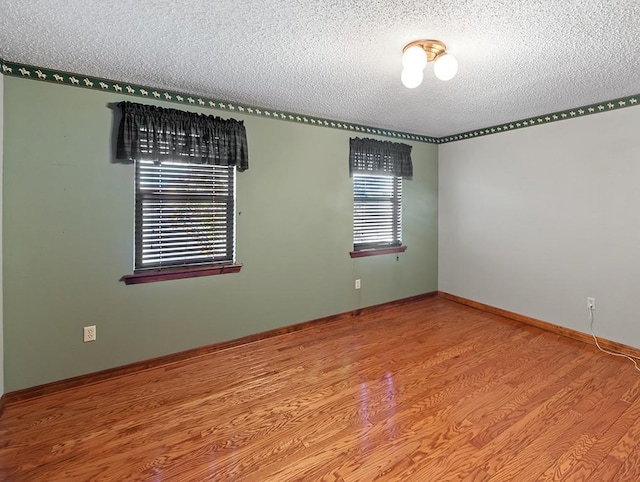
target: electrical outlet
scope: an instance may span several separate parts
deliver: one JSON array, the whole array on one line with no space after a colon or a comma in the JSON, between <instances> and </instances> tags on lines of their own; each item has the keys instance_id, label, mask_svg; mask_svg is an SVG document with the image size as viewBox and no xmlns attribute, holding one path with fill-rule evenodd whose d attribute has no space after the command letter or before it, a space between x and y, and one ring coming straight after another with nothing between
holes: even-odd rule
<instances>
[{"instance_id":1,"label":"electrical outlet","mask_svg":"<svg viewBox=\"0 0 640 482\"><path fill-rule=\"evenodd\" d=\"M85 342L89 342L96 341L97 337L96 332L96 326L94 325L92 326L87 326L83 328L83 341Z\"/></svg>"},{"instance_id":2,"label":"electrical outlet","mask_svg":"<svg viewBox=\"0 0 640 482\"><path fill-rule=\"evenodd\" d=\"M361 280L359 279L355 279L355 289L358 290L361 288Z\"/></svg>"},{"instance_id":3,"label":"electrical outlet","mask_svg":"<svg viewBox=\"0 0 640 482\"><path fill-rule=\"evenodd\" d=\"M596 301L594 297L587 297L587 308L590 310L594 310L596 309L596 305L595 301Z\"/></svg>"}]
</instances>

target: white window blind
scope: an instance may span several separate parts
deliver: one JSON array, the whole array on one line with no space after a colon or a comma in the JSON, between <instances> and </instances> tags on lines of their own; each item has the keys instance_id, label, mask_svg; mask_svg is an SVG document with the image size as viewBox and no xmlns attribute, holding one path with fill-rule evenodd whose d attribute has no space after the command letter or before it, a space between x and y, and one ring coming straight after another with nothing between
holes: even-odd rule
<instances>
[{"instance_id":1,"label":"white window blind","mask_svg":"<svg viewBox=\"0 0 640 482\"><path fill-rule=\"evenodd\" d=\"M397 176L384 176L354 173L353 178L354 204L353 212L354 222L354 251L397 246L401 245L402 207L402 178Z\"/></svg>"},{"instance_id":2,"label":"white window blind","mask_svg":"<svg viewBox=\"0 0 640 482\"><path fill-rule=\"evenodd\" d=\"M234 263L235 166L228 166L136 160L136 208L135 271L170 267Z\"/></svg>"}]
</instances>

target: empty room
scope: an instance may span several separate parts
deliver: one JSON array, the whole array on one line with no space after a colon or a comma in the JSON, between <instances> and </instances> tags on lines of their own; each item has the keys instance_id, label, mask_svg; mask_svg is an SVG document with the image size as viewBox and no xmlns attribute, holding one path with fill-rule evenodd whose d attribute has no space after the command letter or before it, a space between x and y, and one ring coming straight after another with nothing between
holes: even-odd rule
<instances>
[{"instance_id":1,"label":"empty room","mask_svg":"<svg viewBox=\"0 0 640 482\"><path fill-rule=\"evenodd\" d=\"M0 481L468 481L640 481L640 159L640 4L635 0L417 1L195 1L0 0L0 168L2 173L0 237Z\"/></svg>"}]
</instances>

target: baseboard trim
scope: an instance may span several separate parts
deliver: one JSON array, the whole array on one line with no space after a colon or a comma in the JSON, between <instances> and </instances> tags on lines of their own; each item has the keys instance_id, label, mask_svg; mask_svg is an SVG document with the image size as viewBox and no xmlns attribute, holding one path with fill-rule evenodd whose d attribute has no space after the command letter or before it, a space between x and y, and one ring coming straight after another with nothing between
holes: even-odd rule
<instances>
[{"instance_id":1,"label":"baseboard trim","mask_svg":"<svg viewBox=\"0 0 640 482\"><path fill-rule=\"evenodd\" d=\"M323 324L344 321L354 317L390 309L402 305L436 297L439 292L435 291L355 310L287 326L236 339L196 348L104 370L48 383L11 392L5 393L0 400L0 416L7 405L39 397L75 387L87 385L105 380L167 365L188 359L204 356L212 353L293 332L309 329Z\"/></svg>"},{"instance_id":2,"label":"baseboard trim","mask_svg":"<svg viewBox=\"0 0 640 482\"><path fill-rule=\"evenodd\" d=\"M590 334L564 327L492 306L444 292L438 291L437 296L455 302L489 313L498 315L508 319L539 328L549 332L583 342L590 345L594 345L594 340ZM623 353L636 357L640 357L640 349L602 338L598 337L598 341L601 347L607 350Z\"/></svg>"}]
</instances>

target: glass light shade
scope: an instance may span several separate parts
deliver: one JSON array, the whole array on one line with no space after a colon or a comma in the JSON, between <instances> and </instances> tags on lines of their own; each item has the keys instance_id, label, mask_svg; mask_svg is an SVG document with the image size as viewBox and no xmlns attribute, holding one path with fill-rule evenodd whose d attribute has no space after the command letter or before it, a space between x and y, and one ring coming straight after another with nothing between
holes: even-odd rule
<instances>
[{"instance_id":1,"label":"glass light shade","mask_svg":"<svg viewBox=\"0 0 640 482\"><path fill-rule=\"evenodd\" d=\"M404 86L411 89L418 87L422 83L424 76L422 69L412 69L404 68L401 75L401 80Z\"/></svg>"},{"instance_id":2,"label":"glass light shade","mask_svg":"<svg viewBox=\"0 0 640 482\"><path fill-rule=\"evenodd\" d=\"M456 75L458 68L458 63L456 59L452 55L444 53L446 54L440 56L435 60L434 67L434 73L437 78L443 81L451 80Z\"/></svg>"},{"instance_id":3,"label":"glass light shade","mask_svg":"<svg viewBox=\"0 0 640 482\"><path fill-rule=\"evenodd\" d=\"M409 69L414 70L424 70L427 64L427 55L425 51L422 47L416 45L411 47L404 51L402 58L402 63L405 70Z\"/></svg>"}]
</instances>

